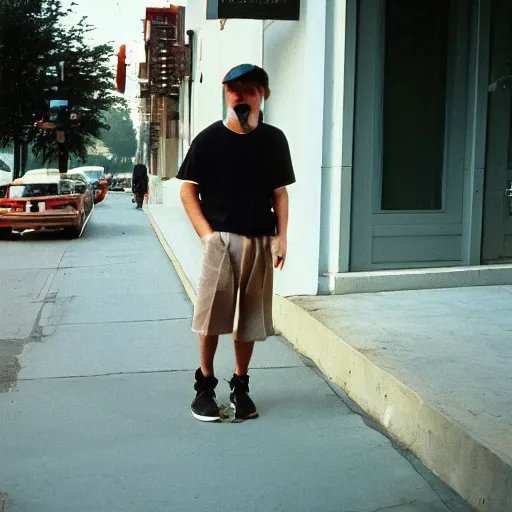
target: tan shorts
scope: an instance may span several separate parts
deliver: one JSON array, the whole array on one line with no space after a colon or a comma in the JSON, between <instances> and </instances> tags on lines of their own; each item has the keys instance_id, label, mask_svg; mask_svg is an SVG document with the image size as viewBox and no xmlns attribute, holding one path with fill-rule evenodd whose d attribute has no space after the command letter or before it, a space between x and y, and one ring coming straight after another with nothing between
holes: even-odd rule
<instances>
[{"instance_id":1,"label":"tan shorts","mask_svg":"<svg viewBox=\"0 0 512 512\"><path fill-rule=\"evenodd\" d=\"M236 234L215 232L203 239L203 261L192 327L193 332L203 335L219 335L232 333L235 341L262 341L274 333L272 317L273 262L272 253L272 237L268 236L250 238Z\"/></svg>"}]
</instances>

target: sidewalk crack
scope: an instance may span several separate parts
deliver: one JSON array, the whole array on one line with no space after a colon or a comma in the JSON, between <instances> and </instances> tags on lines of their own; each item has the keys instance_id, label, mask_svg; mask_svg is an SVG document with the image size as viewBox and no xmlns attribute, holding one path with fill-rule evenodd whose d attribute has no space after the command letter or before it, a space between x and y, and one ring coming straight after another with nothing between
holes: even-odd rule
<instances>
[{"instance_id":1,"label":"sidewalk crack","mask_svg":"<svg viewBox=\"0 0 512 512\"><path fill-rule=\"evenodd\" d=\"M138 375L164 374L179 373L184 373L188 372L192 373L196 371L195 367L190 369L181 369L159 370L148 370L130 371L110 372L85 375L73 375L55 376L45 377L23 378L18 379L19 382L44 381L49 380L81 379L115 376L121 376L125 375L129 376ZM277 366L275 367L254 367L250 370L277 370L284 369L307 368L303 366Z\"/></svg>"},{"instance_id":2,"label":"sidewalk crack","mask_svg":"<svg viewBox=\"0 0 512 512\"><path fill-rule=\"evenodd\" d=\"M155 370L139 371L113 372L103 373L84 375L74 375L56 376L46 377L24 378L19 379L19 381L27 382L34 381L56 380L75 379L82 379L104 377L112 376L131 375L159 374L168 373L194 372L195 369L180 369L176 370Z\"/></svg>"},{"instance_id":3,"label":"sidewalk crack","mask_svg":"<svg viewBox=\"0 0 512 512\"><path fill-rule=\"evenodd\" d=\"M169 321L182 320L191 320L192 316L186 317L164 318L155 319L143 320L128 320L106 321L77 322L61 323L60 326L68 326L91 325L96 325L117 324L140 323L165 322Z\"/></svg>"}]
</instances>

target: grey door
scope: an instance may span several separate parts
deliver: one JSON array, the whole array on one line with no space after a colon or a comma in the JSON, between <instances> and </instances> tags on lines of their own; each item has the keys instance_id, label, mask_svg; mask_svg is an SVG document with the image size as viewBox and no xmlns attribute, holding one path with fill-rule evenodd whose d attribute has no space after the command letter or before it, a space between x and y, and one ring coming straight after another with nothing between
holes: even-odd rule
<instances>
[{"instance_id":1,"label":"grey door","mask_svg":"<svg viewBox=\"0 0 512 512\"><path fill-rule=\"evenodd\" d=\"M491 14L490 76L488 112L487 149L486 154L484 210L482 256L483 263L489 263L512 260L512 115L512 2L508 0L493 0Z\"/></svg>"},{"instance_id":2,"label":"grey door","mask_svg":"<svg viewBox=\"0 0 512 512\"><path fill-rule=\"evenodd\" d=\"M468 53L469 0L358 0L357 59L350 269L363 270L421 267L462 264L462 221Z\"/></svg>"}]
</instances>

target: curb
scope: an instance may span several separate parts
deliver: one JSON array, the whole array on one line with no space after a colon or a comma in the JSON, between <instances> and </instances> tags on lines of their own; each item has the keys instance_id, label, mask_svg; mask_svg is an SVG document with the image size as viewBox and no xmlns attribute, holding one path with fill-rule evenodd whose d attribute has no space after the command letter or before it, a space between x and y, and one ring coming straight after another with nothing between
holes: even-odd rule
<instances>
[{"instance_id":1,"label":"curb","mask_svg":"<svg viewBox=\"0 0 512 512\"><path fill-rule=\"evenodd\" d=\"M321 372L346 392L348 396L385 429L387 433L420 459L434 474L451 487L472 507L479 512L512 512L512 461L507 462L483 443L469 434L458 424L450 420L423 400L420 395L374 363L306 311L288 299L278 295L273 295L273 312L275 329L294 346L297 351L314 362ZM197 294L149 210L145 208L146 213L166 253L170 259L191 301L195 304Z\"/></svg>"},{"instance_id":2,"label":"curb","mask_svg":"<svg viewBox=\"0 0 512 512\"><path fill-rule=\"evenodd\" d=\"M422 397L391 374L380 368L339 336L306 311L285 298L274 296L274 307L276 327L299 352L311 359L326 376L343 389L352 400L385 429L387 433L420 459L434 474L451 487L472 507L479 512L512 512L512 463L494 452L481 441L473 437L459 424L450 420L439 411L424 401Z\"/></svg>"}]
</instances>

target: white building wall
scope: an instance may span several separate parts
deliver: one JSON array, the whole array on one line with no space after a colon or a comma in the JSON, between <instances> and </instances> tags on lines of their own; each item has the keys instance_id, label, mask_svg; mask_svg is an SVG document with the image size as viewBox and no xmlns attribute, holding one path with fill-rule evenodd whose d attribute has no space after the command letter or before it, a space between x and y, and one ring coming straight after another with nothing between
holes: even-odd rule
<instances>
[{"instance_id":1,"label":"white building wall","mask_svg":"<svg viewBox=\"0 0 512 512\"><path fill-rule=\"evenodd\" d=\"M290 211L287 263L282 273L276 272L276 292L282 295L314 295L318 291L321 189L322 145L324 97L326 0L301 0L301 18L300 22L280 21L265 22L263 65L270 77L271 96L265 107L265 121L282 129L288 138L297 180L296 184L289 187Z\"/></svg>"},{"instance_id":2,"label":"white building wall","mask_svg":"<svg viewBox=\"0 0 512 512\"><path fill-rule=\"evenodd\" d=\"M194 42L196 46L194 67L192 101L192 138L209 125L223 118L223 94L222 79L231 68L242 63L250 63L262 66L263 57L262 22L255 20L239 20L229 19L221 31L220 20L206 20L206 9L204 0L188 0L186 15L186 30L195 30Z\"/></svg>"},{"instance_id":3,"label":"white building wall","mask_svg":"<svg viewBox=\"0 0 512 512\"><path fill-rule=\"evenodd\" d=\"M302 0L300 22L241 20L228 20L222 31L219 20L206 21L205 0L187 0L186 30L195 30L195 55L192 100L192 138L209 125L223 117L223 97L222 78L231 67L245 62L261 65L269 72L272 95L265 106L265 121L282 129L288 138L298 182L289 188L290 200L289 247L287 263L283 272L276 272L275 292L282 295L315 295L318 290L323 114L325 51L326 0Z\"/></svg>"},{"instance_id":4,"label":"white building wall","mask_svg":"<svg viewBox=\"0 0 512 512\"><path fill-rule=\"evenodd\" d=\"M333 0L327 3L326 30L326 50L325 83L325 100L323 134L322 206L320 253L320 273L330 273L331 279L325 278L321 286L323 292L332 292L332 276L349 270L351 218L353 142L356 54L357 0Z\"/></svg>"}]
</instances>

